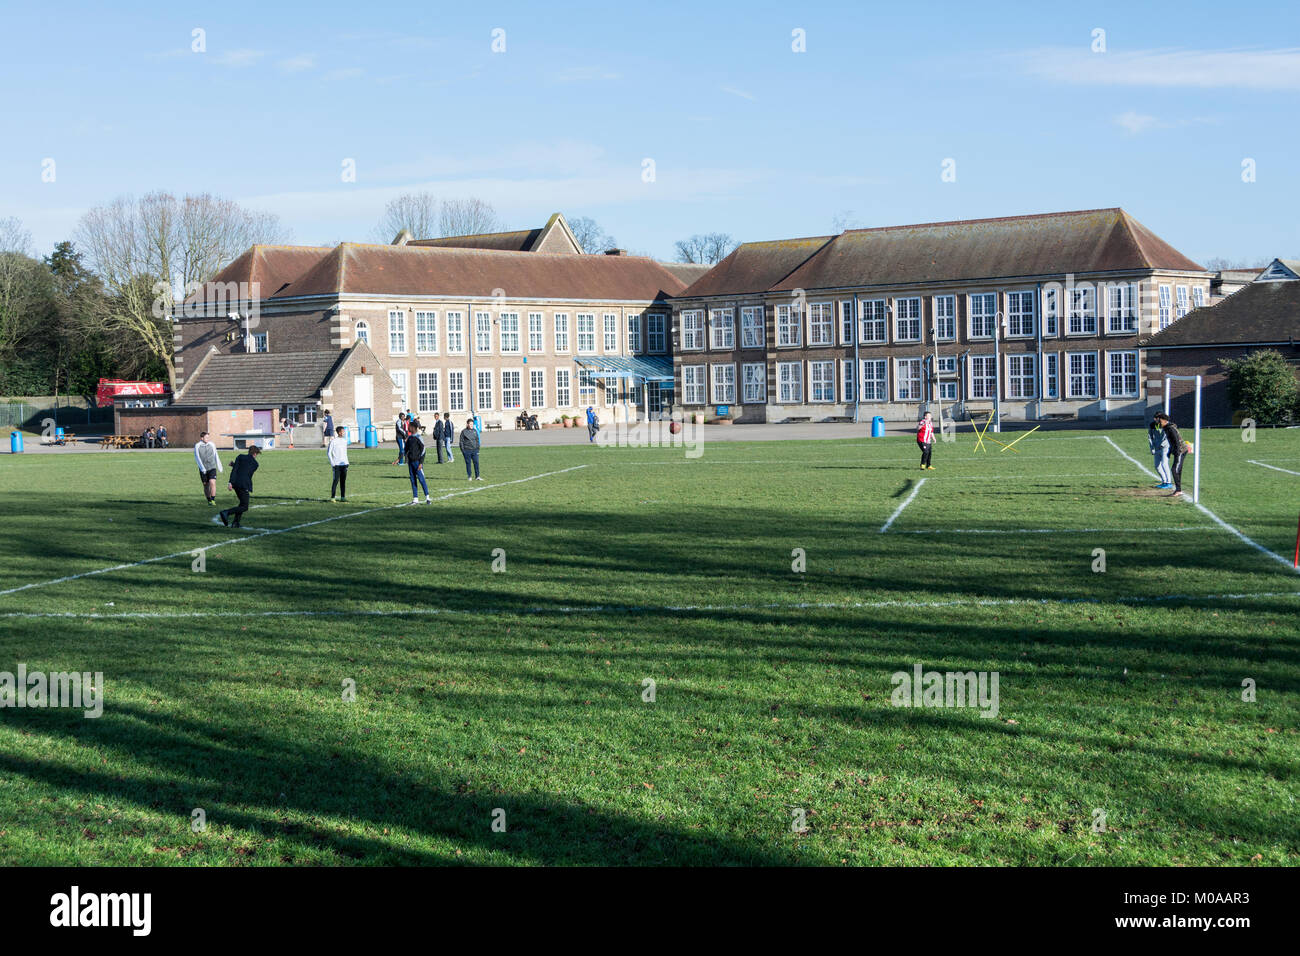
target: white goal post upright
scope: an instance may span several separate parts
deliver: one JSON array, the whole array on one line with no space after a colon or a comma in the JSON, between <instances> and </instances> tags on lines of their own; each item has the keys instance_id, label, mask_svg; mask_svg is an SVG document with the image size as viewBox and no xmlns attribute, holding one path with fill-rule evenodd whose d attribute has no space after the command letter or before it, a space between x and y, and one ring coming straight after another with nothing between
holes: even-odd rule
<instances>
[{"instance_id":1,"label":"white goal post upright","mask_svg":"<svg viewBox=\"0 0 1300 956\"><path fill-rule=\"evenodd\" d=\"M1163 409L1166 416L1170 414L1171 400L1170 383L1175 380L1195 381L1194 410L1193 470L1193 503L1199 503L1199 465L1201 450L1201 441L1202 375L1191 376L1183 375L1164 375L1164 384Z\"/></svg>"}]
</instances>

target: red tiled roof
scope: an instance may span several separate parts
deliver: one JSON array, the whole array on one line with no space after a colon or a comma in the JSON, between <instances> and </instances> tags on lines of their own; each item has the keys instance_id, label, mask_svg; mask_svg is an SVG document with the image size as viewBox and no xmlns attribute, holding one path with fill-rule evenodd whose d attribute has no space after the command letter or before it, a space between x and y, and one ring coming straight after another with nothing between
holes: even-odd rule
<instances>
[{"instance_id":1,"label":"red tiled roof","mask_svg":"<svg viewBox=\"0 0 1300 956\"><path fill-rule=\"evenodd\" d=\"M254 245L210 280L200 293L189 297L188 301L212 301L219 295L225 296L225 290L217 288L229 283L246 284L248 288L260 292L260 297L264 299L285 291L298 278L318 264L331 251L329 247L270 245Z\"/></svg>"},{"instance_id":2,"label":"red tiled roof","mask_svg":"<svg viewBox=\"0 0 1300 956\"><path fill-rule=\"evenodd\" d=\"M686 289L681 296L688 297L738 294L765 291L773 287L826 245L832 236L744 243Z\"/></svg>"}]
</instances>

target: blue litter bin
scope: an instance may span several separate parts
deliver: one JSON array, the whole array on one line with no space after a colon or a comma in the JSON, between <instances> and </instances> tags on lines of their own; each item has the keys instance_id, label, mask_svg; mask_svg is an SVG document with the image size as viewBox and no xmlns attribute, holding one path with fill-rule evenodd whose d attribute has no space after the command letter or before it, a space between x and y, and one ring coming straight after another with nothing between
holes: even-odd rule
<instances>
[{"instance_id":1,"label":"blue litter bin","mask_svg":"<svg viewBox=\"0 0 1300 956\"><path fill-rule=\"evenodd\" d=\"M60 426L55 428L55 436L58 441L62 442L65 436L65 431L63 427Z\"/></svg>"},{"instance_id":2,"label":"blue litter bin","mask_svg":"<svg viewBox=\"0 0 1300 956\"><path fill-rule=\"evenodd\" d=\"M876 438L885 437L885 426L883 416L874 416L872 420L871 433L871 437Z\"/></svg>"},{"instance_id":3,"label":"blue litter bin","mask_svg":"<svg viewBox=\"0 0 1300 956\"><path fill-rule=\"evenodd\" d=\"M474 428L477 433L481 434L482 429L480 416L475 415L472 420Z\"/></svg>"},{"instance_id":4,"label":"blue litter bin","mask_svg":"<svg viewBox=\"0 0 1300 956\"><path fill-rule=\"evenodd\" d=\"M373 425L369 425L365 427L364 436L364 448L377 448L379 444L377 428Z\"/></svg>"},{"instance_id":5,"label":"blue litter bin","mask_svg":"<svg viewBox=\"0 0 1300 956\"><path fill-rule=\"evenodd\" d=\"M22 433L14 430L11 434L11 453L22 453L24 450Z\"/></svg>"}]
</instances>

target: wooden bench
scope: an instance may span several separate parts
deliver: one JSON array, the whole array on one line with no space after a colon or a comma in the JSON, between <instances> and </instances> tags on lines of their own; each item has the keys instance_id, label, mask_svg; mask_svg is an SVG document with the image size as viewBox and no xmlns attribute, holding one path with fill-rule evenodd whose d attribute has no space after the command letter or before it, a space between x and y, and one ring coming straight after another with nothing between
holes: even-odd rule
<instances>
[{"instance_id":1,"label":"wooden bench","mask_svg":"<svg viewBox=\"0 0 1300 956\"><path fill-rule=\"evenodd\" d=\"M502 430L503 428L502 423L498 420L496 421L484 421L483 426L484 430Z\"/></svg>"}]
</instances>

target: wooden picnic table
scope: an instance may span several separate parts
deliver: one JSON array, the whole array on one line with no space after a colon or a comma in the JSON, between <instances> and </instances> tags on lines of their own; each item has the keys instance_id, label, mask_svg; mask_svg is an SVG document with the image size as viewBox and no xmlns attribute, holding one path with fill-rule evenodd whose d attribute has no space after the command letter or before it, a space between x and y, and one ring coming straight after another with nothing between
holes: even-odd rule
<instances>
[{"instance_id":1,"label":"wooden picnic table","mask_svg":"<svg viewBox=\"0 0 1300 956\"><path fill-rule=\"evenodd\" d=\"M101 450L107 448L117 449L134 447L142 441L139 435L107 435L102 438L100 444Z\"/></svg>"}]
</instances>

